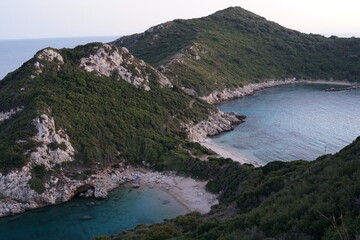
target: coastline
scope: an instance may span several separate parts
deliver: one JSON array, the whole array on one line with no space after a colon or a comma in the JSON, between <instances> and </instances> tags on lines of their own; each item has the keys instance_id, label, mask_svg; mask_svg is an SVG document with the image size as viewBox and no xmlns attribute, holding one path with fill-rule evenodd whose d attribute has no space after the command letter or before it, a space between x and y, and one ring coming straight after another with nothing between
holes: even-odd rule
<instances>
[{"instance_id":1,"label":"coastline","mask_svg":"<svg viewBox=\"0 0 360 240\"><path fill-rule=\"evenodd\" d=\"M173 173L166 173L153 171L149 169L129 166L116 170L112 169L106 169L95 174L83 182L72 182L76 184L72 192L68 192L67 197L60 202L44 203L45 204L28 203L24 204L13 199L6 198L0 199L0 218L4 217L17 215L27 211L44 207L57 205L68 201L77 195L76 191L79 187L92 185L96 189L92 191L101 193L97 196L94 194L87 194L90 192L86 191L80 196L86 197L107 198L109 192L124 184L133 182L136 177L140 177L140 186L145 185L151 188L156 188L165 192L171 196L188 210L188 212L197 211L201 213L206 213L211 210L211 206L219 203L216 195L206 191L205 188L207 181L200 181L187 177L178 176Z\"/></svg>"},{"instance_id":2,"label":"coastline","mask_svg":"<svg viewBox=\"0 0 360 240\"><path fill-rule=\"evenodd\" d=\"M200 181L187 177L178 176L173 173L168 173L154 172L147 170L142 169L141 171L135 171L134 174L140 178L140 189L142 185L144 185L150 188L156 188L161 190L165 192L171 196L188 210L188 212L196 211L203 214L207 213L211 210L211 206L218 204L217 195L211 193L206 191L205 188L207 181Z\"/></svg>"},{"instance_id":3,"label":"coastline","mask_svg":"<svg viewBox=\"0 0 360 240\"><path fill-rule=\"evenodd\" d=\"M334 81L318 80L302 80L302 83L311 84L322 84L331 85L335 85L352 86L357 85L360 83L356 83L347 81Z\"/></svg>"},{"instance_id":4,"label":"coastline","mask_svg":"<svg viewBox=\"0 0 360 240\"><path fill-rule=\"evenodd\" d=\"M230 158L234 161L238 162L242 164L251 164L256 167L260 167L261 165L258 163L249 159L240 153L237 152L229 148L216 144L212 139L208 138L207 138L202 142L200 142L201 145L205 147L210 149L215 152L220 156L224 158Z\"/></svg>"},{"instance_id":5,"label":"coastline","mask_svg":"<svg viewBox=\"0 0 360 240\"><path fill-rule=\"evenodd\" d=\"M127 166L120 164L119 168L115 169L111 168L102 169L85 180L76 180L67 178L63 173L56 177L52 177L51 181L46 186L46 191L42 194L37 194L32 190L28 191L28 185L30 166L25 166L21 169L11 172L7 175L0 175L0 189L5 193L0 195L0 217L18 214L29 210L62 203L67 201L80 193L86 196L93 196L99 198L106 198L108 192L127 182L131 182L138 174L141 178L143 183L151 187L155 187L165 191L186 207L190 211L197 211L204 213L210 211L211 206L218 203L215 195L205 191L206 181L197 181L193 179L179 176L157 172L142 168L136 168ZM207 137L217 135L225 131L231 131L235 125L242 123L245 117L235 113L225 113L218 111L209 115L208 119L196 124L193 123L183 124L187 131L189 141L199 142L202 145L212 150L222 157L226 158L230 158L243 164L248 163L258 167L261 165L248 159L239 153L229 148L216 144ZM344 81L327 81L317 80L315 81L293 80L286 81L265 83L263 85L255 84L248 85L243 88L248 89L253 89L245 94L234 98L239 98L250 95L257 91L270 87L294 83L318 84L357 85L357 83L352 83ZM19 186L14 189L14 185ZM224 98L222 101L229 100Z\"/></svg>"},{"instance_id":6,"label":"coastline","mask_svg":"<svg viewBox=\"0 0 360 240\"><path fill-rule=\"evenodd\" d=\"M272 87L291 84L305 83L306 84L323 84L332 85L355 86L360 84L347 81L337 81L315 80L298 80L294 79L278 80L279 81L273 80L267 81L260 83L249 84L239 88L231 89L224 89L220 91L215 91L207 96L199 97L210 104L220 104L225 101L243 98L243 97L252 95L256 92ZM188 140L198 142L203 146L215 152L220 156L226 158L230 158L235 161L239 162L243 164L246 163L254 165L256 167L262 166L256 162L252 161L239 153L223 146L217 144L208 137L210 136L214 136L226 131L231 131L235 125L241 124L243 121L241 122L230 122L230 127L226 129L216 128L219 130L215 134L204 127L203 123L188 128ZM219 121L215 121L210 116L207 121L210 122L206 125L212 126L218 124Z\"/></svg>"}]
</instances>

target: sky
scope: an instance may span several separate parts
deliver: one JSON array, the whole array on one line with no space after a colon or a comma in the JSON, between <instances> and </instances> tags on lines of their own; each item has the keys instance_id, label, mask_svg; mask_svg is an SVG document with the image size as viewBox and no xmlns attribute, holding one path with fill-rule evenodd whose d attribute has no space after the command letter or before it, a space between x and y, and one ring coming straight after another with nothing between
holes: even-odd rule
<instances>
[{"instance_id":1,"label":"sky","mask_svg":"<svg viewBox=\"0 0 360 240\"><path fill-rule=\"evenodd\" d=\"M360 0L234 0L183 0L179 1L169 0L0 0L0 39L56 38L61 37L110 36L119 36L142 32L152 26L171 20L180 18L185 19L202 17L231 6L239 6L280 24L285 27L307 33L321 34L327 36L334 35L348 37L360 37L360 17L358 13L360 6Z\"/></svg>"}]
</instances>

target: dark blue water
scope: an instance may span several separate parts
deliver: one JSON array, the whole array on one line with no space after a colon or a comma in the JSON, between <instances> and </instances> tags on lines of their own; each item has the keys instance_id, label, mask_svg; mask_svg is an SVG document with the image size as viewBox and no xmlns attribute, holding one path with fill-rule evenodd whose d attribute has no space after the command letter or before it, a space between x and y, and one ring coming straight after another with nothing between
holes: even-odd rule
<instances>
[{"instance_id":1,"label":"dark blue water","mask_svg":"<svg viewBox=\"0 0 360 240\"><path fill-rule=\"evenodd\" d=\"M88 240L95 236L115 234L121 231L133 228L139 224L156 223L163 221L166 218L172 218L178 215L188 212L183 206L166 193L158 189L151 189L144 186L138 189L122 187L111 193L110 197L106 200L84 199L80 199L60 205L35 210L22 214L11 217L0 219L0 240L84 240ZM164 201L171 201L165 204Z\"/></svg>"},{"instance_id":2,"label":"dark blue water","mask_svg":"<svg viewBox=\"0 0 360 240\"><path fill-rule=\"evenodd\" d=\"M247 115L246 122L236 127L234 131L226 133L211 139L216 143L239 153L252 161L263 164L276 160L313 160L326 153L335 153L353 141L360 133L360 89L348 91L328 92L323 90L334 86L315 84L295 84L292 85L270 88L244 98L227 102L218 107L223 111L233 111Z\"/></svg>"},{"instance_id":3,"label":"dark blue water","mask_svg":"<svg viewBox=\"0 0 360 240\"><path fill-rule=\"evenodd\" d=\"M114 40L118 37L111 36L113 37L92 37L70 38L39 39L13 40L0 40L0 81L8 73L13 71L20 67L22 64L34 56L36 52L42 49L47 47L60 48L72 48L78 45L85 44L91 42L109 42Z\"/></svg>"}]
</instances>

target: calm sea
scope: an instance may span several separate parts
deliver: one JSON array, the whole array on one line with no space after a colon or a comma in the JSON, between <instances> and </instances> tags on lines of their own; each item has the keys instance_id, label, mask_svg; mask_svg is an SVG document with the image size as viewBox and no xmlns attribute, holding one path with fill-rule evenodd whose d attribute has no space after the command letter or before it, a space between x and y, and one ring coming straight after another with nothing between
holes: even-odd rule
<instances>
[{"instance_id":1,"label":"calm sea","mask_svg":"<svg viewBox=\"0 0 360 240\"><path fill-rule=\"evenodd\" d=\"M158 189L151 189L142 185L139 189L134 189L122 186L110 194L109 198L105 200L87 199L77 199L63 204L30 211L23 214L13 216L0 219L0 240L89 240L95 236L115 234L135 227L139 224L148 224L161 222L166 218L172 218L178 215L185 214L187 211L183 206L166 193Z\"/></svg>"},{"instance_id":2,"label":"calm sea","mask_svg":"<svg viewBox=\"0 0 360 240\"><path fill-rule=\"evenodd\" d=\"M104 42L104 43L112 41L119 37L113 36L108 36L106 37L92 37L70 38L37 39L15 40L0 40L0 80L4 78L6 74L15 70L21 66L25 62L34 56L36 52L42 49L47 47L60 48L72 48L76 46L92 42Z\"/></svg>"},{"instance_id":3,"label":"calm sea","mask_svg":"<svg viewBox=\"0 0 360 240\"><path fill-rule=\"evenodd\" d=\"M360 133L360 89L347 91L328 92L323 90L332 87L341 87L319 84L294 84L292 85L270 88L244 98L227 102L218 107L224 112L232 111L247 115L246 122L236 127L234 131L228 132L212 138L215 143L239 153L249 159L262 165L275 160L282 160L286 161L302 159L307 160L313 160L322 154L335 153L353 141Z\"/></svg>"}]
</instances>

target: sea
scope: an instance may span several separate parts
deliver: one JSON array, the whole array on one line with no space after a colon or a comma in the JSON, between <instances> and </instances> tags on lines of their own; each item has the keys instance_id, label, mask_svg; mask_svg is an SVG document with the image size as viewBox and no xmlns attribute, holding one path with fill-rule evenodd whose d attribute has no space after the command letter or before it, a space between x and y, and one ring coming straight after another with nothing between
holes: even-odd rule
<instances>
[{"instance_id":1,"label":"sea","mask_svg":"<svg viewBox=\"0 0 360 240\"><path fill-rule=\"evenodd\" d=\"M360 135L360 89L344 91L324 91L330 88L340 88L345 87L340 85L316 84L298 84L293 84L270 88L258 92L254 95L239 99L226 102L218 106L224 112L237 112L247 116L245 123L238 125L234 131L224 133L210 139L215 144L238 154L259 165L264 165L269 162L279 160L285 161L300 160L314 160L318 157L325 154L334 154L353 141Z\"/></svg>"}]
</instances>

